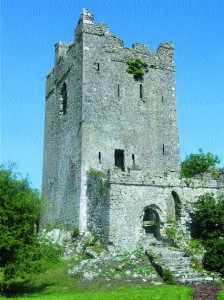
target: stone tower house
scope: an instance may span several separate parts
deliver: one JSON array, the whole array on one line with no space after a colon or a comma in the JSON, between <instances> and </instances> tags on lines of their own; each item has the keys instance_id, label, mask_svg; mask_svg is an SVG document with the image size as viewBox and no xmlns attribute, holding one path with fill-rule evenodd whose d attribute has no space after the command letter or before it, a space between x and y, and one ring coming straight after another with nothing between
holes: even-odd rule
<instances>
[{"instance_id":1,"label":"stone tower house","mask_svg":"<svg viewBox=\"0 0 224 300\"><path fill-rule=\"evenodd\" d=\"M47 222L52 224L57 221L72 228L78 228L82 232L93 229L107 244L120 245L124 248L134 247L139 239L146 231L142 223L153 214L163 225L169 217L181 219L185 213L177 211L182 200L177 190L181 185L177 178L180 164L175 87L174 47L172 43L160 44L157 52L151 52L147 46L142 44L133 44L132 50L124 47L123 41L110 32L107 25L101 23L95 24L93 16L84 8L75 30L75 42L70 44L60 42L55 45L55 54L54 67L47 76L44 155L43 191L47 197L48 209L46 216ZM127 61L139 59L147 63L147 71L142 78L137 80L127 70ZM167 185L171 178L176 178L175 189Z\"/></svg>"}]
</instances>

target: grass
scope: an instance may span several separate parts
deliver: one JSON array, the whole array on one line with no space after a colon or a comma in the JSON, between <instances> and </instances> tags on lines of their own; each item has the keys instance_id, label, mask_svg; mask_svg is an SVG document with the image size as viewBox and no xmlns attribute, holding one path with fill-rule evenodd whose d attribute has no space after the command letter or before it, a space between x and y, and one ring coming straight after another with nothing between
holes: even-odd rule
<instances>
[{"instance_id":1,"label":"grass","mask_svg":"<svg viewBox=\"0 0 224 300\"><path fill-rule=\"evenodd\" d=\"M59 262L41 274L34 275L28 280L22 284L19 282L13 286L14 294L17 295L16 299L21 300L31 299L36 300L101 300L109 299L107 300L124 300L128 299L135 300L141 299L160 300L179 300L191 300L193 289L189 287L177 286L171 286L162 285L158 286L154 285L129 285L123 286L122 284L118 285L113 280L102 284L101 282L97 283L92 282L88 283L81 281L78 276L74 277L69 276L67 271L68 269L68 262ZM1 296L1 300L8 298Z\"/></svg>"},{"instance_id":2,"label":"grass","mask_svg":"<svg viewBox=\"0 0 224 300\"><path fill-rule=\"evenodd\" d=\"M224 300L224 289L222 289L220 293L219 294L218 300L219 299L220 300Z\"/></svg>"},{"instance_id":3,"label":"grass","mask_svg":"<svg viewBox=\"0 0 224 300\"><path fill-rule=\"evenodd\" d=\"M191 297L193 289L188 287L174 286L166 286L165 285L161 286L133 287L128 286L117 289L119 290L105 291L87 291L89 292L81 291L77 292L73 291L61 291L45 294L34 294L16 298L16 299L21 300L25 300L29 298L31 300L38 300L36 299L45 300L104 300L106 299L111 300L129 300L127 299L136 300L140 300L144 299L157 300L191 300ZM2 300L8 298L1 297Z\"/></svg>"},{"instance_id":4,"label":"grass","mask_svg":"<svg viewBox=\"0 0 224 300\"><path fill-rule=\"evenodd\" d=\"M40 274L34 275L28 280L22 284L19 282L14 285L14 293L17 300L25 300L29 298L31 300L106 300L104 299L113 300L140 300L144 299L157 300L192 300L193 288L184 286L166 285L125 285L125 286L118 282L117 283L112 280L105 283L100 282L96 283L92 282L87 283L81 280L78 276L72 277L68 275L68 262L63 261L50 266L51 268ZM219 300L224 300L224 290L222 290L219 295ZM8 298L1 296L1 300L9 299Z\"/></svg>"}]
</instances>

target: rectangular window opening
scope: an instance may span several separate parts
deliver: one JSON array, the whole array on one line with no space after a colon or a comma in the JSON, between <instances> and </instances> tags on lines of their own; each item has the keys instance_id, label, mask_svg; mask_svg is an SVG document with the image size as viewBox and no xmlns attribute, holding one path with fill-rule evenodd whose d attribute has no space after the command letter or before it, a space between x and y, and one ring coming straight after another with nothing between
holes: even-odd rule
<instances>
[{"instance_id":1,"label":"rectangular window opening","mask_svg":"<svg viewBox=\"0 0 224 300\"><path fill-rule=\"evenodd\" d=\"M100 151L98 156L99 160L100 165L101 163L101 153Z\"/></svg>"},{"instance_id":2,"label":"rectangular window opening","mask_svg":"<svg viewBox=\"0 0 224 300\"><path fill-rule=\"evenodd\" d=\"M119 168L123 171L125 171L124 162L124 150L119 149L115 149L115 166Z\"/></svg>"},{"instance_id":3,"label":"rectangular window opening","mask_svg":"<svg viewBox=\"0 0 224 300\"><path fill-rule=\"evenodd\" d=\"M163 154L164 156L165 154L165 147L163 143L163 150L162 148Z\"/></svg>"},{"instance_id":4,"label":"rectangular window opening","mask_svg":"<svg viewBox=\"0 0 224 300\"><path fill-rule=\"evenodd\" d=\"M100 64L98 63L94 63L94 67L96 71L100 71Z\"/></svg>"},{"instance_id":5,"label":"rectangular window opening","mask_svg":"<svg viewBox=\"0 0 224 300\"><path fill-rule=\"evenodd\" d=\"M162 103L164 103L164 97L162 95Z\"/></svg>"},{"instance_id":6,"label":"rectangular window opening","mask_svg":"<svg viewBox=\"0 0 224 300\"><path fill-rule=\"evenodd\" d=\"M140 97L142 100L143 96L143 87L141 83L140 85Z\"/></svg>"},{"instance_id":7,"label":"rectangular window opening","mask_svg":"<svg viewBox=\"0 0 224 300\"><path fill-rule=\"evenodd\" d=\"M118 97L120 97L120 84L118 84Z\"/></svg>"}]
</instances>

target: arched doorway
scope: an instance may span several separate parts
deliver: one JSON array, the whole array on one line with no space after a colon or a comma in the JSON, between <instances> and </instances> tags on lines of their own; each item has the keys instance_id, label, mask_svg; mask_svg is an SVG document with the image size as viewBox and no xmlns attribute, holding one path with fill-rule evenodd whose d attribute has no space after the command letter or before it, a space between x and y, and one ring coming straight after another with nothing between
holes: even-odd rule
<instances>
[{"instance_id":1,"label":"arched doorway","mask_svg":"<svg viewBox=\"0 0 224 300\"><path fill-rule=\"evenodd\" d=\"M148 206L144 208L143 217L143 228L145 229L145 233L148 234L153 234L155 238L159 240L161 239L160 230L160 220L159 215L156 208L152 206Z\"/></svg>"},{"instance_id":2,"label":"arched doorway","mask_svg":"<svg viewBox=\"0 0 224 300\"><path fill-rule=\"evenodd\" d=\"M178 221L180 220L181 214L181 203L180 199L178 195L175 191L172 191L172 194L174 202L175 216L175 220Z\"/></svg>"}]
</instances>

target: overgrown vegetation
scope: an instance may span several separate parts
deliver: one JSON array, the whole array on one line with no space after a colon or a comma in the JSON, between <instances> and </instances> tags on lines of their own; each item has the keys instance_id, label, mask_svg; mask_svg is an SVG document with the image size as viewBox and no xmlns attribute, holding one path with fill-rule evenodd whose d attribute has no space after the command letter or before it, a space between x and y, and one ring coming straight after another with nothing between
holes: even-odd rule
<instances>
[{"instance_id":1,"label":"overgrown vegetation","mask_svg":"<svg viewBox=\"0 0 224 300\"><path fill-rule=\"evenodd\" d=\"M213 194L207 193L198 197L197 201L194 205L196 210L191 214L192 220L192 237L200 240L206 251L203 260L203 264L206 269L210 271L214 271L219 272L224 276L224 195L217 198L214 198Z\"/></svg>"},{"instance_id":2,"label":"overgrown vegetation","mask_svg":"<svg viewBox=\"0 0 224 300\"><path fill-rule=\"evenodd\" d=\"M204 153L202 149L199 149L199 153L197 154L191 154L188 156L186 156L186 158L181 164L181 177L184 178L191 178L195 175L204 173L208 171L210 167L215 167L215 165L221 162L221 161L218 156L211 153L210 152ZM219 170L216 171L218 172L213 171L215 177L217 178L219 175Z\"/></svg>"},{"instance_id":3,"label":"overgrown vegetation","mask_svg":"<svg viewBox=\"0 0 224 300\"><path fill-rule=\"evenodd\" d=\"M27 178L23 179L20 179L19 174L14 174L11 167L7 169L1 165L0 170L0 233L1 231L0 240L1 249L0 254L0 263L2 279L1 284L1 289L8 295L13 294L13 288L15 285L22 284L25 279L27 279L29 273L38 273L46 267L48 262L55 263L59 259L61 252L60 247L53 244L48 240L38 237L37 233L41 209L40 197L37 191L31 188Z\"/></svg>"},{"instance_id":4,"label":"overgrown vegetation","mask_svg":"<svg viewBox=\"0 0 224 300\"><path fill-rule=\"evenodd\" d=\"M137 79L141 79L147 70L147 63L139 59L134 59L136 60L131 60L126 62L126 63L128 66L127 70L126 71L131 74L133 74L134 77L137 81Z\"/></svg>"},{"instance_id":5,"label":"overgrown vegetation","mask_svg":"<svg viewBox=\"0 0 224 300\"><path fill-rule=\"evenodd\" d=\"M108 176L102 171L94 168L90 168L90 175L95 176L101 178L105 178Z\"/></svg>"},{"instance_id":6,"label":"overgrown vegetation","mask_svg":"<svg viewBox=\"0 0 224 300\"><path fill-rule=\"evenodd\" d=\"M165 269L163 272L163 279L165 283L170 284L174 284L175 282L175 277L169 269Z\"/></svg>"},{"instance_id":7,"label":"overgrown vegetation","mask_svg":"<svg viewBox=\"0 0 224 300\"><path fill-rule=\"evenodd\" d=\"M27 178L18 180L18 175L14 174L11 168L6 169L2 166L0 168L0 219L1 217L0 230L1 234L0 239L1 250L0 255L0 266L3 271L5 283L9 283L16 277L24 277L25 274L29 272L34 272L38 267L35 263L37 260L37 250L36 246L38 242L37 239L36 231L38 227L40 214L40 199L38 193L34 190L30 188Z\"/></svg>"}]
</instances>

